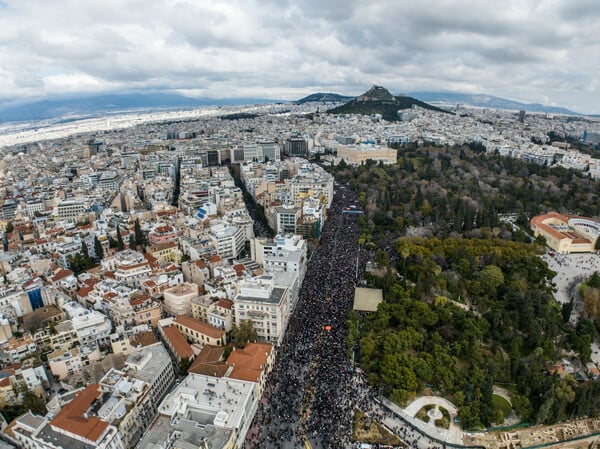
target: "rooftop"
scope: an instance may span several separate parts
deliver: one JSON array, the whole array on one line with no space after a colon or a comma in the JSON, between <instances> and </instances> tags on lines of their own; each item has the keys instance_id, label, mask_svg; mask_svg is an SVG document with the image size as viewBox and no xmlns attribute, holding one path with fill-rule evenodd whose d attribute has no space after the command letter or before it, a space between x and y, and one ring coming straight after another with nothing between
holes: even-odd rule
<instances>
[{"instance_id":1,"label":"rooftop","mask_svg":"<svg viewBox=\"0 0 600 449\"><path fill-rule=\"evenodd\" d=\"M274 287L271 292L268 298L257 297L249 296L238 295L235 300L237 302L241 301L252 302L259 302L276 305L277 304L281 304L283 298L286 290L286 288Z\"/></svg>"},{"instance_id":2,"label":"rooftop","mask_svg":"<svg viewBox=\"0 0 600 449\"><path fill-rule=\"evenodd\" d=\"M225 331L217 328L206 323L184 315L180 315L175 318L174 322L184 327L188 328L215 339L221 339L225 333Z\"/></svg>"},{"instance_id":3,"label":"rooftop","mask_svg":"<svg viewBox=\"0 0 600 449\"><path fill-rule=\"evenodd\" d=\"M231 379L224 379L198 374L190 373L174 391L166 396L159 408L159 414L167 416L181 415L185 419L191 419L200 423L213 424L218 427L229 427L238 428L242 426L242 421L246 407L251 400L254 392L254 383Z\"/></svg>"},{"instance_id":4,"label":"rooftop","mask_svg":"<svg viewBox=\"0 0 600 449\"><path fill-rule=\"evenodd\" d=\"M163 332L179 358L191 358L194 354L192 349L190 345L182 334L176 326L171 325L162 328Z\"/></svg>"},{"instance_id":5,"label":"rooftop","mask_svg":"<svg viewBox=\"0 0 600 449\"><path fill-rule=\"evenodd\" d=\"M97 441L108 427L108 423L95 416L89 416L87 412L93 402L99 395L99 385L93 384L78 393L74 399L63 407L53 420L50 422L51 426L79 436L91 441Z\"/></svg>"},{"instance_id":6,"label":"rooftop","mask_svg":"<svg viewBox=\"0 0 600 449\"><path fill-rule=\"evenodd\" d=\"M159 374L164 370L166 366L171 364L171 359L166 349L162 343L160 342L144 347L135 351L127 358L126 363L128 367L137 370L136 378L152 384Z\"/></svg>"},{"instance_id":7,"label":"rooftop","mask_svg":"<svg viewBox=\"0 0 600 449\"><path fill-rule=\"evenodd\" d=\"M205 442L210 449L221 449L227 447L233 433L231 429L218 428L212 425L200 425L196 422L185 419L180 419L172 421L167 417L163 416L159 416L145 433L142 439L137 445L137 449L162 449L167 441L171 438L171 435L176 433L177 437L173 440L173 447L188 448L195 448L202 447Z\"/></svg>"}]
</instances>

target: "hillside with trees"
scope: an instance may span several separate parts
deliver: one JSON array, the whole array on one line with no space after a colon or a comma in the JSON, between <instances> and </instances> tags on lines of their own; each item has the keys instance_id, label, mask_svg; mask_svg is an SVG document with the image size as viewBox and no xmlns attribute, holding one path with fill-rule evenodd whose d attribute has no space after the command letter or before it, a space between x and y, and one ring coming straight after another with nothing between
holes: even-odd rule
<instances>
[{"instance_id":1,"label":"hillside with trees","mask_svg":"<svg viewBox=\"0 0 600 449\"><path fill-rule=\"evenodd\" d=\"M500 214L516 214L520 226L527 229L529 217L551 210L587 216L597 215L600 210L599 184L582 173L559 167L546 167L519 160L486 153L482 144L474 143L459 147L430 147L418 149L414 146L399 149L398 164L389 166L371 162L353 169L343 162L331 168L337 179L347 183L357 191L359 201L365 212L361 225L364 240L381 242L383 235L391 233L398 237L412 233L428 236L446 237L453 236L480 237L500 232L500 238L526 241L525 235L499 219Z\"/></svg>"}]
</instances>

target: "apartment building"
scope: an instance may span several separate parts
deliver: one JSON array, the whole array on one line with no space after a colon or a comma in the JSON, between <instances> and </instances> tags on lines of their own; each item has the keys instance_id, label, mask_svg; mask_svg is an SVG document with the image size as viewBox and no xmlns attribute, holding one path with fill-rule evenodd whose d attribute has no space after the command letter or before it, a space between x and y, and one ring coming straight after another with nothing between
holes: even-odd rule
<instances>
[{"instance_id":1,"label":"apartment building","mask_svg":"<svg viewBox=\"0 0 600 449\"><path fill-rule=\"evenodd\" d=\"M77 222L80 219L85 217L90 208L90 205L88 201L84 200L68 199L70 200L65 200L57 204L53 211L54 217L57 221L65 221L73 223Z\"/></svg>"},{"instance_id":2,"label":"apartment building","mask_svg":"<svg viewBox=\"0 0 600 449\"><path fill-rule=\"evenodd\" d=\"M77 347L64 349L57 349L48 354L47 358L49 367L53 375L59 379L65 379L72 376L77 373L79 373L84 365L82 360L81 353L78 345Z\"/></svg>"},{"instance_id":3,"label":"apartment building","mask_svg":"<svg viewBox=\"0 0 600 449\"><path fill-rule=\"evenodd\" d=\"M307 247L306 242L300 235L278 234L273 239L261 238L255 238L250 242L251 254L251 258L264 268L265 272L273 272L278 271L293 272L297 274L301 282L303 280L307 266Z\"/></svg>"},{"instance_id":4,"label":"apartment building","mask_svg":"<svg viewBox=\"0 0 600 449\"><path fill-rule=\"evenodd\" d=\"M263 275L257 277L240 281L239 286L239 291L234 300L234 310L235 324L239 324L245 320L252 320L254 327L257 332L259 340L278 344L282 341L289 316L288 288L275 287L274 278L270 275Z\"/></svg>"},{"instance_id":5,"label":"apartment building","mask_svg":"<svg viewBox=\"0 0 600 449\"><path fill-rule=\"evenodd\" d=\"M296 223L300 220L301 214L301 208L293 205L289 205L285 206L273 207L273 213L272 226L277 234L296 234Z\"/></svg>"},{"instance_id":6,"label":"apartment building","mask_svg":"<svg viewBox=\"0 0 600 449\"><path fill-rule=\"evenodd\" d=\"M149 277L152 271L149 261L139 252L131 250L125 250L116 254L115 257L116 265L114 271L115 279L131 287L139 287L142 281Z\"/></svg>"},{"instance_id":7,"label":"apartment building","mask_svg":"<svg viewBox=\"0 0 600 449\"><path fill-rule=\"evenodd\" d=\"M113 368L99 381L100 390L102 397L97 414L100 418L115 426L125 447L129 448L135 446L156 414L156 409L151 400L150 384L146 382L131 376L127 373Z\"/></svg>"},{"instance_id":8,"label":"apartment building","mask_svg":"<svg viewBox=\"0 0 600 449\"><path fill-rule=\"evenodd\" d=\"M230 379L221 379L210 376L190 373L174 391L167 396L158 409L158 415L164 419L158 421L149 429L148 434L138 445L138 449L149 449L153 447L166 446L168 441L177 441L178 447L207 447L223 449L238 447L242 447L245 438L257 408L258 400L253 382ZM177 428L187 422L194 423L199 432L195 434L177 432ZM155 425L168 429L162 436L154 429ZM200 435L209 437L202 443ZM168 422L169 426L164 425Z\"/></svg>"},{"instance_id":9,"label":"apartment building","mask_svg":"<svg viewBox=\"0 0 600 449\"><path fill-rule=\"evenodd\" d=\"M222 223L211 226L210 237L216 249L218 255L225 259L237 258L240 255L244 248L246 239L245 240L246 234L243 228Z\"/></svg>"},{"instance_id":10,"label":"apartment building","mask_svg":"<svg viewBox=\"0 0 600 449\"><path fill-rule=\"evenodd\" d=\"M157 408L164 396L175 381L175 372L168 352L161 341L135 350L127 359L123 371L135 378L150 384L150 399L154 408Z\"/></svg>"},{"instance_id":11,"label":"apartment building","mask_svg":"<svg viewBox=\"0 0 600 449\"><path fill-rule=\"evenodd\" d=\"M15 337L9 338L7 342L0 347L3 351L9 363L17 363L27 358L28 357L37 353L37 344L30 333L26 333L21 337Z\"/></svg>"},{"instance_id":12,"label":"apartment building","mask_svg":"<svg viewBox=\"0 0 600 449\"><path fill-rule=\"evenodd\" d=\"M210 278L210 271L206 264L203 260L194 260L190 261L183 262L181 266L185 281L194 283L198 285L203 285L205 281Z\"/></svg>"},{"instance_id":13,"label":"apartment building","mask_svg":"<svg viewBox=\"0 0 600 449\"><path fill-rule=\"evenodd\" d=\"M11 436L21 445L26 448L39 449L75 448L86 449L127 449L121 439L117 428L104 419L98 416L98 401L102 394L97 384L92 384L78 392L72 400L63 406L55 417L49 421L45 418L35 415L30 412L16 419L11 430Z\"/></svg>"},{"instance_id":14,"label":"apartment building","mask_svg":"<svg viewBox=\"0 0 600 449\"><path fill-rule=\"evenodd\" d=\"M71 322L81 344L86 345L91 343L99 346L109 344L109 337L112 331L112 324L109 318L99 311L87 309L76 302L71 301L63 305L63 309L70 318Z\"/></svg>"},{"instance_id":15,"label":"apartment building","mask_svg":"<svg viewBox=\"0 0 600 449\"><path fill-rule=\"evenodd\" d=\"M173 324L176 326L186 339L201 347L205 345L222 346L226 345L226 334L225 330L213 326L209 324L184 315L179 315L173 320Z\"/></svg>"},{"instance_id":16,"label":"apartment building","mask_svg":"<svg viewBox=\"0 0 600 449\"><path fill-rule=\"evenodd\" d=\"M41 328L32 335L39 349L43 353L48 353L60 349L65 350L79 344L79 339L77 333L74 328L72 321L68 320L53 325L52 328L48 327Z\"/></svg>"},{"instance_id":17,"label":"apartment building","mask_svg":"<svg viewBox=\"0 0 600 449\"><path fill-rule=\"evenodd\" d=\"M167 315L175 316L182 315L191 315L191 306L192 300L198 297L199 293L198 286L192 283L185 282L181 284L164 290L164 301L163 305L164 311Z\"/></svg>"}]
</instances>

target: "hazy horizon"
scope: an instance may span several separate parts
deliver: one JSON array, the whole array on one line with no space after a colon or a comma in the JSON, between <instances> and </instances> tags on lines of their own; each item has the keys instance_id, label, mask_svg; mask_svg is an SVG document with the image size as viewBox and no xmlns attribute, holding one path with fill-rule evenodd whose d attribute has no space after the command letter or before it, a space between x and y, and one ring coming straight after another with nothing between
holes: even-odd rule
<instances>
[{"instance_id":1,"label":"hazy horizon","mask_svg":"<svg viewBox=\"0 0 600 449\"><path fill-rule=\"evenodd\" d=\"M427 91L492 95L521 102L563 107L582 113L600 113L600 82L597 58L599 43L593 32L600 24L600 4L587 0L478 2L474 0L434 1L410 5L391 1L273 1L224 2L161 0L149 3L142 0L73 1L0 0L0 105L25 99L121 93L175 93L196 98L260 98L291 101L316 92L330 92L354 96L376 83L395 93Z\"/></svg>"}]
</instances>

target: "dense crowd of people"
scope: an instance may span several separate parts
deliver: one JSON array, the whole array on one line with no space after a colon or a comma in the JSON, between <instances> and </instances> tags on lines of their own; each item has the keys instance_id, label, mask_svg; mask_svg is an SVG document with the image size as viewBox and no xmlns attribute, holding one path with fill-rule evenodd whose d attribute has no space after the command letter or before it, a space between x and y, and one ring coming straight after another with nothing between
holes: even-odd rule
<instances>
[{"instance_id":1,"label":"dense crowd of people","mask_svg":"<svg viewBox=\"0 0 600 449\"><path fill-rule=\"evenodd\" d=\"M354 289L365 268L368 254L359 250L357 214L342 213L345 208L356 203L356 193L343 186L338 186L319 245L311 256L299 295L298 306L290 319L284 341L278 349L277 361L269 377L264 395L246 440L246 449L265 448L283 449L304 447L304 442L307 438L313 448L346 448L352 445L353 409L359 408L374 418L383 418L387 412L373 401L373 393L360 370L353 370L346 346L346 319L353 305ZM409 441L422 438L405 425L394 430Z\"/></svg>"}]
</instances>

